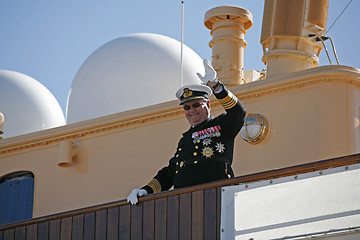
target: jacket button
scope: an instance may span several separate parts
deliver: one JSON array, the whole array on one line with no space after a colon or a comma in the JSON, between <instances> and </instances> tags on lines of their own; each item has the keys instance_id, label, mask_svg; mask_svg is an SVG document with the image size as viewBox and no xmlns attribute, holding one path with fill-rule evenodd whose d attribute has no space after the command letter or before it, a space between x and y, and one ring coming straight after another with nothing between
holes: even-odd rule
<instances>
[{"instance_id":1,"label":"jacket button","mask_svg":"<svg viewBox=\"0 0 360 240\"><path fill-rule=\"evenodd\" d=\"M197 152L194 152L193 155L196 156L197 156Z\"/></svg>"}]
</instances>

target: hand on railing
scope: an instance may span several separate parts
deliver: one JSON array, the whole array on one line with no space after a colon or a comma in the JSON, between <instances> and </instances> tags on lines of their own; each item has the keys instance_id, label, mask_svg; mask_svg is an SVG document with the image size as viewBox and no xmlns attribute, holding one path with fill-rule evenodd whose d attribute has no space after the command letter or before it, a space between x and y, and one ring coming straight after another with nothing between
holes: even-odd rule
<instances>
[{"instance_id":1,"label":"hand on railing","mask_svg":"<svg viewBox=\"0 0 360 240\"><path fill-rule=\"evenodd\" d=\"M147 191L144 189L133 189L129 196L127 198L127 202L129 202L133 205L135 205L138 201L138 197L144 196L148 195Z\"/></svg>"}]
</instances>

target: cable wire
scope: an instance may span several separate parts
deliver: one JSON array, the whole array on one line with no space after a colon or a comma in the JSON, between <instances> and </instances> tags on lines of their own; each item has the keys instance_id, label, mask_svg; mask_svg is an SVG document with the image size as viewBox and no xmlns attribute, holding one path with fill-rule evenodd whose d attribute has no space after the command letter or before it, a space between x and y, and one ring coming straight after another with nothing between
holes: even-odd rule
<instances>
[{"instance_id":1,"label":"cable wire","mask_svg":"<svg viewBox=\"0 0 360 240\"><path fill-rule=\"evenodd\" d=\"M337 64L340 65L336 52L334 44L332 38L328 37L326 38L330 39L331 44L333 49L333 51Z\"/></svg>"},{"instance_id":2,"label":"cable wire","mask_svg":"<svg viewBox=\"0 0 360 240\"><path fill-rule=\"evenodd\" d=\"M350 0L346 6L343 10L339 15L328 29L326 32L327 34L329 31L337 21L340 17L345 11L352 1L353 0Z\"/></svg>"},{"instance_id":3,"label":"cable wire","mask_svg":"<svg viewBox=\"0 0 360 240\"><path fill-rule=\"evenodd\" d=\"M330 63L331 66L332 64L328 51L324 42L324 38L326 41L327 37L320 36L319 34L315 33L316 37L317 35L316 41L321 41L324 47L324 49L326 53L328 59Z\"/></svg>"}]
</instances>

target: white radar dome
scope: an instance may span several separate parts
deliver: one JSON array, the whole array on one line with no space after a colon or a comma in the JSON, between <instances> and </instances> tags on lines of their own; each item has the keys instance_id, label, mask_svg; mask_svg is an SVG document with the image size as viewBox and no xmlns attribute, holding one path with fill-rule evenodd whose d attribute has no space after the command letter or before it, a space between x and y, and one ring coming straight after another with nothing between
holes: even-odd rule
<instances>
[{"instance_id":1,"label":"white radar dome","mask_svg":"<svg viewBox=\"0 0 360 240\"><path fill-rule=\"evenodd\" d=\"M73 81L68 97L66 118L68 123L72 123L124 111L148 106L176 99L175 94L177 90L181 87L180 67L181 49L181 43L174 39L162 35L149 33L138 33L124 36L113 40L105 44L92 53L79 69ZM198 72L204 75L204 69L202 60L195 52L185 45L183 47L183 81L182 85L198 83L202 83L196 74Z\"/></svg>"},{"instance_id":2,"label":"white radar dome","mask_svg":"<svg viewBox=\"0 0 360 240\"><path fill-rule=\"evenodd\" d=\"M58 102L49 90L38 81L24 74L7 70L0 70L0 112L2 112L5 120L3 129L4 128L2 137L7 138L33 132L60 126L65 125L65 119L61 108Z\"/></svg>"}]
</instances>

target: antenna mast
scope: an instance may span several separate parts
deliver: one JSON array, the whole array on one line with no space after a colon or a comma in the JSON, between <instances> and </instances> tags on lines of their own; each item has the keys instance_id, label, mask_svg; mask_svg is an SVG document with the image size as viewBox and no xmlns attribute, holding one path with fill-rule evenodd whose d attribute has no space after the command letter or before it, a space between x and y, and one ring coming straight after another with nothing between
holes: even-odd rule
<instances>
[{"instance_id":1,"label":"antenna mast","mask_svg":"<svg viewBox=\"0 0 360 240\"><path fill-rule=\"evenodd\" d=\"M184 26L184 1L182 1L181 4L181 45L180 62L180 87L183 86L183 41L184 41L183 37L184 33L183 34Z\"/></svg>"}]
</instances>

